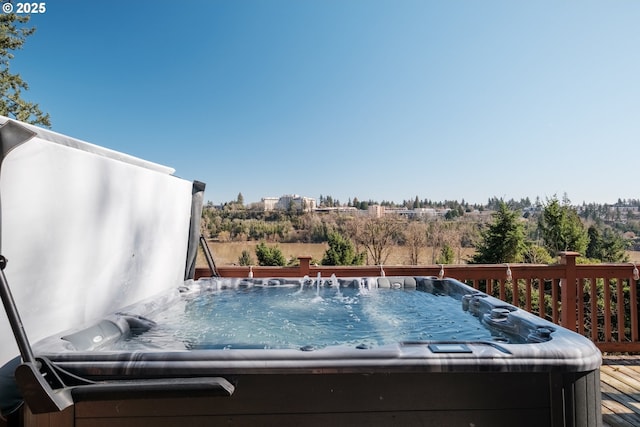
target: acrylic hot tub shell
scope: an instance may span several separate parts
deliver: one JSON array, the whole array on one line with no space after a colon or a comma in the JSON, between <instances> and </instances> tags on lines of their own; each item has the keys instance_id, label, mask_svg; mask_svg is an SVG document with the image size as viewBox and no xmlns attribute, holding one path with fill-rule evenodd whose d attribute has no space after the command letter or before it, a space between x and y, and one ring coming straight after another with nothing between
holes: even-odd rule
<instances>
[{"instance_id":1,"label":"acrylic hot tub shell","mask_svg":"<svg viewBox=\"0 0 640 427\"><path fill-rule=\"evenodd\" d=\"M231 391L213 396L199 393L183 396L178 392L157 398L103 392L80 387L74 390L74 425L330 425L513 426L595 426L601 423L599 381L600 352L587 339L515 308L510 308L508 321L510 330L536 338L532 332L540 328L550 328L554 332L539 343L511 344L496 342L465 342L468 352L457 352L460 343L432 342L404 342L367 349L328 347L312 351L285 349L258 349L127 352L93 351L69 351L70 341L76 347L92 347L81 343L96 332L84 329L67 335L67 340L46 340L35 347L37 352L50 358L60 367L83 377L99 381L125 379L216 377L226 379ZM480 316L491 315L492 309L512 307L452 279L416 278L419 287L436 287L462 300L462 295L471 295L464 304ZM127 323L126 319L111 317L108 323Z\"/></svg>"}]
</instances>

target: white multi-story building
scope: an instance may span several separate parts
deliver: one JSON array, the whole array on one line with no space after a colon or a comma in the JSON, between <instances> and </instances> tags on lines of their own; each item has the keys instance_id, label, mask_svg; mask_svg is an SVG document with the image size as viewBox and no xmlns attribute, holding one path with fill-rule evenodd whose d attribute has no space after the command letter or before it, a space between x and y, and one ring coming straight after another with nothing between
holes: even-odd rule
<instances>
[{"instance_id":1,"label":"white multi-story building","mask_svg":"<svg viewBox=\"0 0 640 427\"><path fill-rule=\"evenodd\" d=\"M277 203L279 199L275 197L266 197L261 199L264 209L264 211L269 211L274 210Z\"/></svg>"},{"instance_id":2,"label":"white multi-story building","mask_svg":"<svg viewBox=\"0 0 640 427\"><path fill-rule=\"evenodd\" d=\"M279 198L271 197L266 197L262 199L265 211L276 210L290 210L313 211L316 207L316 200L313 198L305 197L295 194L290 195L284 195Z\"/></svg>"}]
</instances>

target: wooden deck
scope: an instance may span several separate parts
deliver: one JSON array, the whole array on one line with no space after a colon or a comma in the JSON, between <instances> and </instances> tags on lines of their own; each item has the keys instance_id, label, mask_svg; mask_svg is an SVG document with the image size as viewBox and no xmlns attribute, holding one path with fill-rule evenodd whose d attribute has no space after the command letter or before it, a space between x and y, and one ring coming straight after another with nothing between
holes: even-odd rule
<instances>
[{"instance_id":1,"label":"wooden deck","mask_svg":"<svg viewBox=\"0 0 640 427\"><path fill-rule=\"evenodd\" d=\"M640 426L640 356L609 356L603 356L603 364L601 371L602 411L604 426L617 427L635 427Z\"/></svg>"}]
</instances>

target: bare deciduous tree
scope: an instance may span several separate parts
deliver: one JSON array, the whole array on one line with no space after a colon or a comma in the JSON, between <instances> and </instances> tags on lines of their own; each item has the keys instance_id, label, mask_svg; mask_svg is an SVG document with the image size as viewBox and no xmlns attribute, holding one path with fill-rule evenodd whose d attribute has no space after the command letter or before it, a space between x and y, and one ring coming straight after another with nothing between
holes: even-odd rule
<instances>
[{"instance_id":1,"label":"bare deciduous tree","mask_svg":"<svg viewBox=\"0 0 640 427\"><path fill-rule=\"evenodd\" d=\"M427 238L427 232L426 223L414 221L409 223L404 232L404 240L409 252L409 265L418 265L421 251L426 246Z\"/></svg>"},{"instance_id":2,"label":"bare deciduous tree","mask_svg":"<svg viewBox=\"0 0 640 427\"><path fill-rule=\"evenodd\" d=\"M354 240L364 247L371 258L370 262L376 265L381 265L385 263L389 255L401 236L404 222L394 217L387 216L380 218L363 218L351 222L351 234Z\"/></svg>"},{"instance_id":3,"label":"bare deciduous tree","mask_svg":"<svg viewBox=\"0 0 640 427\"><path fill-rule=\"evenodd\" d=\"M442 251L447 245L451 250L458 249L458 262L460 262L460 250L462 245L461 243L464 232L464 229L460 222L454 221L444 221L438 220L429 223L427 234L427 242L432 248L432 257L431 262L436 263L437 259L441 257Z\"/></svg>"}]
</instances>

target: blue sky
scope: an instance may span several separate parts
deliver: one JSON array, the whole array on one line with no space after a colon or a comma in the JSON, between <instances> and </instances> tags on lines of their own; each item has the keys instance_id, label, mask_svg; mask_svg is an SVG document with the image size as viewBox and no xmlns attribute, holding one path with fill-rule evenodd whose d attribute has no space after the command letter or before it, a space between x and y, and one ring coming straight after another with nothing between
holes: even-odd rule
<instances>
[{"instance_id":1,"label":"blue sky","mask_svg":"<svg viewBox=\"0 0 640 427\"><path fill-rule=\"evenodd\" d=\"M484 204L490 197L543 199L566 193L572 202L614 203L618 198L640 198L640 2L633 0L598 1L356 0L195 0L189 1L141 0L126 2L62 0L46 2L47 11L30 19L37 30L11 65L31 86L25 97L50 113L55 131L175 168L177 176L207 182L206 199L218 203L235 199L240 191L247 202L259 201L261 197L295 193L311 197L330 195L345 203L350 198L400 201L404 199L461 200Z\"/></svg>"}]
</instances>

